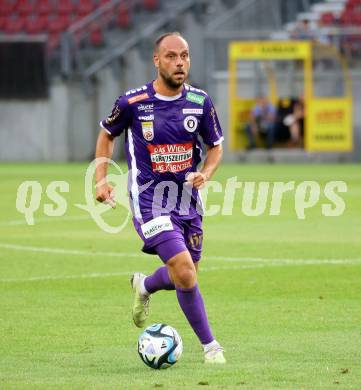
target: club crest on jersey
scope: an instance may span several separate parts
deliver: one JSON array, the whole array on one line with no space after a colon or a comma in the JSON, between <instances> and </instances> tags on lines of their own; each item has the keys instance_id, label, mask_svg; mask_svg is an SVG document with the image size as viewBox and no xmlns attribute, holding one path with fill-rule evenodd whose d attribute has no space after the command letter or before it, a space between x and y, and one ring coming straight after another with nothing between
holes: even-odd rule
<instances>
[{"instance_id":1,"label":"club crest on jersey","mask_svg":"<svg viewBox=\"0 0 361 390\"><path fill-rule=\"evenodd\" d=\"M154 131L153 122L141 122L143 136L145 140L150 141L152 141L154 137Z\"/></svg>"},{"instance_id":2,"label":"club crest on jersey","mask_svg":"<svg viewBox=\"0 0 361 390\"><path fill-rule=\"evenodd\" d=\"M189 132L193 132L197 129L198 125L198 122L196 117L192 116L187 116L184 120L184 128Z\"/></svg>"}]
</instances>

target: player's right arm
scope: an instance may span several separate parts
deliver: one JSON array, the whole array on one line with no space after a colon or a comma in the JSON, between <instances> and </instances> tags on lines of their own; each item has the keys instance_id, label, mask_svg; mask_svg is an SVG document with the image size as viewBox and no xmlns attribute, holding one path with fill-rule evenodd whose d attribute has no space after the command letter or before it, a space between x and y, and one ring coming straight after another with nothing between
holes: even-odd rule
<instances>
[{"instance_id":1,"label":"player's right arm","mask_svg":"<svg viewBox=\"0 0 361 390\"><path fill-rule=\"evenodd\" d=\"M107 183L108 161L112 157L114 146L114 138L118 136L127 128L131 125L131 113L127 97L122 96L116 100L111 114L100 122L101 130L98 137L96 148L96 158L105 158L105 161L97 162L96 167L96 199L100 202L108 202L114 209L115 205L114 197L112 193L113 189L111 185Z\"/></svg>"},{"instance_id":2,"label":"player's right arm","mask_svg":"<svg viewBox=\"0 0 361 390\"><path fill-rule=\"evenodd\" d=\"M113 189L111 185L108 184L106 180L108 168L108 162L104 161L96 164L96 200L100 202L107 201L113 207L115 206L112 193ZM96 150L96 159L105 157L107 160L112 158L113 151L114 147L114 137L103 129L102 128L97 139Z\"/></svg>"}]
</instances>

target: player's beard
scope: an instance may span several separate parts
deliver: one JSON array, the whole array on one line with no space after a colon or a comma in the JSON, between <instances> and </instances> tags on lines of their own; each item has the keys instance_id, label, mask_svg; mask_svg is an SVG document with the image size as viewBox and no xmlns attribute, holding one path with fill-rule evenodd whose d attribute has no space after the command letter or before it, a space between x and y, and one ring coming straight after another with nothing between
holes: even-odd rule
<instances>
[{"instance_id":1,"label":"player's beard","mask_svg":"<svg viewBox=\"0 0 361 390\"><path fill-rule=\"evenodd\" d=\"M184 70L181 71L184 72L184 78L181 80L176 80L169 74L163 70L161 69L159 69L159 73L163 81L169 89L177 90L181 86L183 85L188 75L188 73Z\"/></svg>"}]
</instances>

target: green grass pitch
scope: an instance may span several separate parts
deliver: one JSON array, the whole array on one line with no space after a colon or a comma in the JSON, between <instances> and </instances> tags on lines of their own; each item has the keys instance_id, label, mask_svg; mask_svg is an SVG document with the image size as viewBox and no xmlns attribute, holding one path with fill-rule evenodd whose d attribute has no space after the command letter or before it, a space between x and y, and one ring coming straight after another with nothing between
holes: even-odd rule
<instances>
[{"instance_id":1,"label":"green grass pitch","mask_svg":"<svg viewBox=\"0 0 361 390\"><path fill-rule=\"evenodd\" d=\"M318 205L306 211L306 219L298 220L294 208L294 193L289 193L282 204L281 215L248 217L241 211L242 189L237 193L233 215L209 217L205 219L204 255L201 263L199 279L214 333L226 350L227 365L220 367L210 367L203 364L200 346L179 308L174 292L160 292L152 297L149 323L164 322L174 326L182 336L184 344L183 356L175 366L167 370L155 371L146 367L137 356L136 345L140 331L132 323L130 312L133 297L129 285L129 275L137 270L149 273L162 263L155 257L143 255L140 251L141 243L130 221L122 233L114 235L102 232L85 212L75 207L74 203L84 203L83 185L86 164L1 164L0 169L1 196L0 211L0 389L195 389L199 388L254 389L361 389L361 168L356 165L222 165L215 178L224 184L228 177L237 176L239 181L293 181L316 180L322 187L330 180L344 180L349 190L343 195L346 205L344 215L337 217L323 217L320 205L327 200L322 193ZM44 194L33 226L25 225L24 216L15 209L17 187L25 180L37 180L42 184ZM68 206L64 217L46 217L43 204L51 203L45 194L46 186L53 180L69 181L70 192L62 194ZM124 209L118 208L107 212L107 221L114 224L124 216ZM222 193L210 193L208 200L213 204L222 199Z\"/></svg>"}]
</instances>

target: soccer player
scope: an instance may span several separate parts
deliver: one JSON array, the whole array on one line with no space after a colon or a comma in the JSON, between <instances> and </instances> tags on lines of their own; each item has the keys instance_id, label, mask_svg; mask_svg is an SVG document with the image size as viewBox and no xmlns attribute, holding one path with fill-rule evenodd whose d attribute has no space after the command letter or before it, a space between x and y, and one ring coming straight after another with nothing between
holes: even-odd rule
<instances>
[{"instance_id":1,"label":"soccer player","mask_svg":"<svg viewBox=\"0 0 361 390\"><path fill-rule=\"evenodd\" d=\"M222 131L212 101L206 93L185 83L188 76L190 65L189 47L185 39L177 32L163 34L155 43L153 59L157 72L157 79L139 88L128 91L117 99L109 117L101 121L102 129L97 140L96 157L112 157L114 138L126 131L125 145L130 177L129 184L130 201L135 229L144 243L143 252L151 254L157 254L165 265L157 269L152 275L134 274L130 282L135 294L132 315L136 326L143 327L147 318L150 295L161 290L175 290L179 304L187 319L203 346L205 363L225 363L223 349L215 339L210 328L202 296L197 283L197 272L202 250L202 208L199 190L211 177L220 163L222 155ZM96 172L97 188L97 200L115 205L112 187L106 182L107 164L98 164ZM202 170L196 171L201 160L202 151L200 137L206 146L206 154Z\"/></svg>"}]
</instances>

